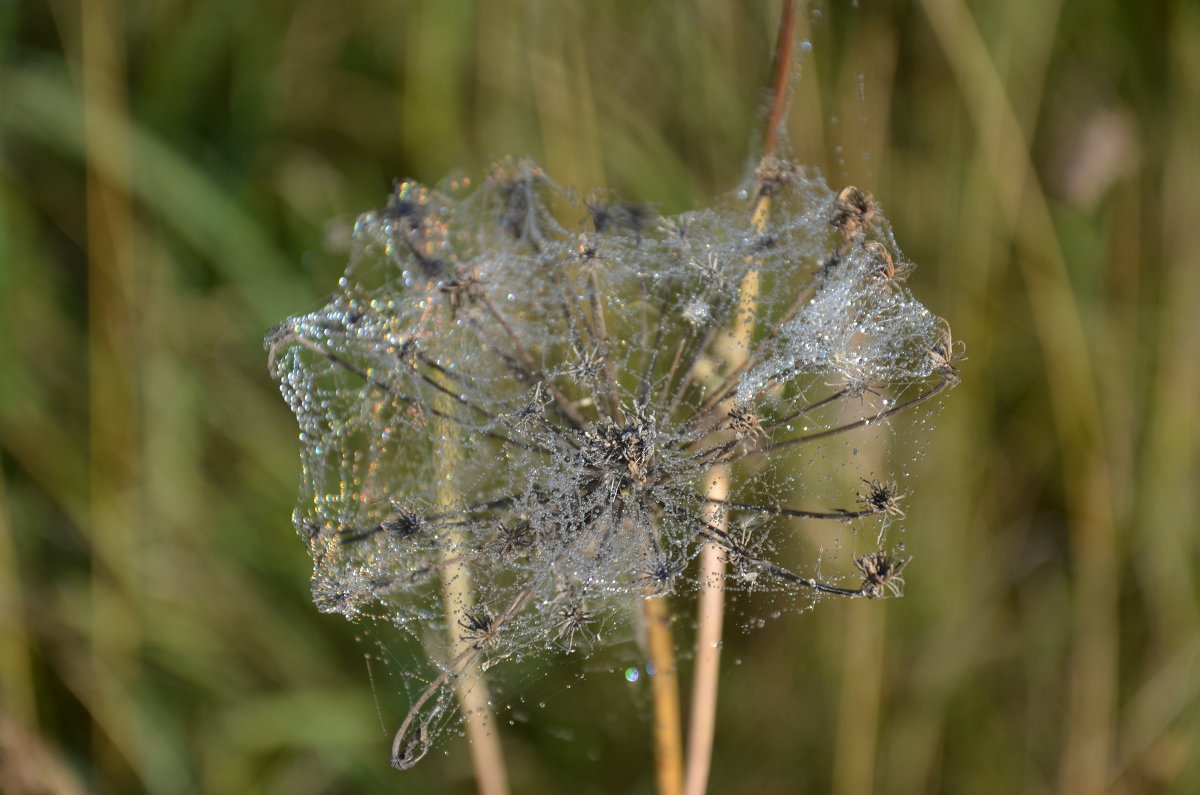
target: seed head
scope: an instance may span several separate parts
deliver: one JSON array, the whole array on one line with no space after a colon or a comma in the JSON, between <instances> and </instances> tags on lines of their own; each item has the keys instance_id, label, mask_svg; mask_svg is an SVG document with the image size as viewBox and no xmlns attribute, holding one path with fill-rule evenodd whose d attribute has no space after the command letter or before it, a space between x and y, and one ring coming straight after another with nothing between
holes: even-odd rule
<instances>
[{"instance_id":1,"label":"seed head","mask_svg":"<svg viewBox=\"0 0 1200 795\"><path fill-rule=\"evenodd\" d=\"M864 581L861 589L868 598L879 598L888 593L897 597L902 596L904 581L901 574L911 558L903 558L878 550L855 559L855 565L863 575Z\"/></svg>"},{"instance_id":2,"label":"seed head","mask_svg":"<svg viewBox=\"0 0 1200 795\"><path fill-rule=\"evenodd\" d=\"M760 422L758 415L747 406L735 405L729 409L729 427L738 439L743 439L749 437L766 437L767 435Z\"/></svg>"},{"instance_id":3,"label":"seed head","mask_svg":"<svg viewBox=\"0 0 1200 795\"><path fill-rule=\"evenodd\" d=\"M467 610L457 623L464 631L460 638L464 643L468 643L474 648L480 650L494 647L497 642L497 635L498 627L487 606L477 606Z\"/></svg>"},{"instance_id":4,"label":"seed head","mask_svg":"<svg viewBox=\"0 0 1200 795\"><path fill-rule=\"evenodd\" d=\"M640 417L633 417L625 426L620 426L610 417L605 417L584 431L583 437L585 443L582 452L587 463L609 481L621 484L645 484L650 475L655 446L653 423Z\"/></svg>"},{"instance_id":5,"label":"seed head","mask_svg":"<svg viewBox=\"0 0 1200 795\"><path fill-rule=\"evenodd\" d=\"M456 639L464 651L440 651L433 689L516 654L598 646L597 624L616 629L651 598L712 586L694 574L693 560L709 542L722 548L730 564L726 588L786 594L805 606L820 595L868 597L899 593L904 560L875 551L819 581L814 563L777 555L811 521L878 525L904 517L895 483L872 479L856 496L861 510L848 509L858 471L849 447L870 444L878 426L894 432L896 415L931 402L958 378L953 365L960 357L947 328L902 286L899 253L872 196L849 187L836 196L819 177L772 158L746 186L711 208L661 220L643 205L563 190L529 162L506 161L494 167L481 189L458 197L403 181L385 206L358 219L348 271L325 308L287 321L268 335L269 363L299 423L303 482L294 521L314 560L313 595L320 609L357 619L372 617L420 635ZM426 692L396 744L397 763L409 766L428 748L433 720L451 699ZM462 570L473 585L469 605L443 603L442 579ZM773 209L764 227L750 225L755 203L768 195ZM717 467L729 474L729 495L709 490Z\"/></svg>"},{"instance_id":6,"label":"seed head","mask_svg":"<svg viewBox=\"0 0 1200 795\"><path fill-rule=\"evenodd\" d=\"M858 494L859 502L871 511L904 519L905 514L899 506L899 502L904 499L905 495L899 493L896 482L885 482L878 480L862 480L867 486L866 491Z\"/></svg>"},{"instance_id":7,"label":"seed head","mask_svg":"<svg viewBox=\"0 0 1200 795\"><path fill-rule=\"evenodd\" d=\"M875 222L877 213L877 204L874 196L853 186L847 186L838 194L836 202L836 212L831 222L847 241L857 237L867 228Z\"/></svg>"},{"instance_id":8,"label":"seed head","mask_svg":"<svg viewBox=\"0 0 1200 795\"><path fill-rule=\"evenodd\" d=\"M567 650L575 650L577 637L587 645L593 644L599 638L591 626L599 621L599 617L585 607L584 599L577 589L572 589L568 592L565 604L555 613L558 621L555 627L555 636Z\"/></svg>"}]
</instances>

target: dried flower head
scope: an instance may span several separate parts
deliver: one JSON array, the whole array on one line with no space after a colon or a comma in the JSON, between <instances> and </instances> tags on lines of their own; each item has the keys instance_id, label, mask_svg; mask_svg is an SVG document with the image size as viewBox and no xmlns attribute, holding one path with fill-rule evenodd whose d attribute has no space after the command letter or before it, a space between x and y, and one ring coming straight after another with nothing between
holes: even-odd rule
<instances>
[{"instance_id":1,"label":"dried flower head","mask_svg":"<svg viewBox=\"0 0 1200 795\"><path fill-rule=\"evenodd\" d=\"M831 222L847 241L862 235L866 227L873 224L877 216L877 204L874 196L853 186L847 186L838 195L836 201L836 212Z\"/></svg>"},{"instance_id":2,"label":"dried flower head","mask_svg":"<svg viewBox=\"0 0 1200 795\"><path fill-rule=\"evenodd\" d=\"M798 177L798 170L795 164L790 161L773 156L762 159L756 171L756 183L758 187L759 194L765 196L774 196L786 187L789 182Z\"/></svg>"},{"instance_id":3,"label":"dried flower head","mask_svg":"<svg viewBox=\"0 0 1200 795\"><path fill-rule=\"evenodd\" d=\"M938 318L941 325L941 336L927 352L927 356L932 367L947 380L957 383L958 379L956 364L965 358L961 341L956 343L953 338L949 323L943 319Z\"/></svg>"},{"instance_id":4,"label":"dried flower head","mask_svg":"<svg viewBox=\"0 0 1200 795\"><path fill-rule=\"evenodd\" d=\"M876 277L881 288L887 290L892 290L898 285L903 283L912 269L911 263L896 264L893 255L883 243L873 240L868 240L863 245L864 250L876 263Z\"/></svg>"},{"instance_id":5,"label":"dried flower head","mask_svg":"<svg viewBox=\"0 0 1200 795\"><path fill-rule=\"evenodd\" d=\"M465 611L463 617L459 619L458 623L462 630L461 640L478 650L494 647L497 641L495 620L486 606L476 606Z\"/></svg>"},{"instance_id":6,"label":"dried flower head","mask_svg":"<svg viewBox=\"0 0 1200 795\"><path fill-rule=\"evenodd\" d=\"M762 438L768 436L763 428L758 415L748 407L734 404L729 410L728 415L729 428L738 440L750 437Z\"/></svg>"},{"instance_id":7,"label":"dried flower head","mask_svg":"<svg viewBox=\"0 0 1200 795\"><path fill-rule=\"evenodd\" d=\"M901 518L906 516L898 504L906 496L899 493L896 482L885 482L877 480L862 480L867 486L867 490L858 494L859 502L875 513L879 513Z\"/></svg>"},{"instance_id":8,"label":"dried flower head","mask_svg":"<svg viewBox=\"0 0 1200 795\"><path fill-rule=\"evenodd\" d=\"M459 196L402 181L384 209L364 214L356 225L353 254L339 291L318 311L290 319L267 337L270 364L300 425L302 485L294 520L314 559L313 594L321 609L384 621L423 637L459 637L465 649L432 649L440 672L416 699L394 744L394 765L410 766L425 753L461 676L511 655L594 645L594 624L616 627L648 597L703 587L691 562L707 541L722 547L732 565L726 586L794 595L803 605L822 594L865 597L897 592L904 563L878 552L853 561L863 584L848 564L819 580L797 553L810 522L862 523L903 517L895 483L874 480L854 500L850 439L861 445L899 413L929 402L954 382L956 354L946 327L903 288L892 264L893 240L870 195L849 187L835 196L820 178L773 158L753 181L712 208L658 220L643 206L565 191L529 162L497 164L481 189ZM472 595L447 605L439 577L460 567L469 571ZM710 495L706 476L717 465L732 471L729 497ZM774 207L766 227L750 227L750 206L766 190Z\"/></svg>"},{"instance_id":9,"label":"dried flower head","mask_svg":"<svg viewBox=\"0 0 1200 795\"><path fill-rule=\"evenodd\" d=\"M855 565L863 575L864 581L861 589L868 598L879 598L885 595L885 592L897 597L902 596L903 578L901 574L911 558L903 558L878 550L855 559Z\"/></svg>"},{"instance_id":10,"label":"dried flower head","mask_svg":"<svg viewBox=\"0 0 1200 795\"><path fill-rule=\"evenodd\" d=\"M582 640L585 645L590 645L598 641L598 636L591 626L600 620L596 614L586 608L582 596L576 594L571 596L565 605L559 609L556 615L558 622L554 628L556 637L567 650L573 650L577 648L577 639Z\"/></svg>"}]
</instances>

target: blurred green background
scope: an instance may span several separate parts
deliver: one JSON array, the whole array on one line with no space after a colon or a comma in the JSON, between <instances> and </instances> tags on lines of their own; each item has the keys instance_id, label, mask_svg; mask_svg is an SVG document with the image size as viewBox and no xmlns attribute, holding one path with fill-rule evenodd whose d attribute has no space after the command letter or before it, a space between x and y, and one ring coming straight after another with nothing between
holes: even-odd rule
<instances>
[{"instance_id":1,"label":"blurred green background","mask_svg":"<svg viewBox=\"0 0 1200 795\"><path fill-rule=\"evenodd\" d=\"M340 276L352 217L382 203L394 177L478 176L503 154L532 155L560 184L608 186L671 213L703 204L744 177L764 108L779 2L458 0L158 0L9 1L0 8L0 790L16 793L472 792L468 756L459 739L403 775L386 766L396 712L380 679L383 729L353 626L310 605L307 552L289 524L299 474L295 423L266 372L262 335L286 316L318 307ZM796 159L875 193L917 269L909 286L968 343L968 361L933 430L897 432L899 462L917 448L906 541L912 562L904 600L824 603L750 633L729 630L711 791L735 793L1192 793L1200 791L1200 617L1196 581L1200 441L1200 262L1200 5L1193 1L855 2L808 5L789 134ZM600 682L558 693L546 712L503 733L515 792L652 792L647 706Z\"/></svg>"}]
</instances>

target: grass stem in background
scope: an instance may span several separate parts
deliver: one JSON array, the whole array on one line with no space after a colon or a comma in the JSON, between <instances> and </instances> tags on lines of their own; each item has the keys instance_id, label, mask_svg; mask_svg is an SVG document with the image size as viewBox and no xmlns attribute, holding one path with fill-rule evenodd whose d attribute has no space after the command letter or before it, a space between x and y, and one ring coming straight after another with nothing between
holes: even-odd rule
<instances>
[{"instance_id":1,"label":"grass stem in background","mask_svg":"<svg viewBox=\"0 0 1200 795\"><path fill-rule=\"evenodd\" d=\"M1015 241L1042 352L1056 430L1062 449L1068 452L1063 471L1073 561L1073 611L1068 718L1059 772L1061 791L1089 795L1108 791L1116 736L1118 588L1116 534L1110 467L1104 449L1106 441L1095 370L1082 317L1048 201L1035 171L1026 137L992 56L968 9L961 0L922 0L922 5L959 84L997 195L1000 209Z\"/></svg>"}]
</instances>

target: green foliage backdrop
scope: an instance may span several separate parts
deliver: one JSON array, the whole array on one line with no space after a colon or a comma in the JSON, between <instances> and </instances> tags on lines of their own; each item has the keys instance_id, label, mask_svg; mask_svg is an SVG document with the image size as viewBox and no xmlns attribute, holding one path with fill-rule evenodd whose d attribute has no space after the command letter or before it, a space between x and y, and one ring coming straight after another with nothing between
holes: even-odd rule
<instances>
[{"instance_id":1,"label":"green foliage backdrop","mask_svg":"<svg viewBox=\"0 0 1200 795\"><path fill-rule=\"evenodd\" d=\"M381 203L394 177L478 176L503 154L530 155L563 185L605 185L671 213L702 204L746 174L765 96L778 2L320 1L24 0L0 4L0 789L9 792L472 792L468 756L458 742L403 775L387 768L387 744L354 628L310 605L307 556L289 521L298 475L296 427L266 371L262 334L286 316L319 306L340 275L353 216ZM1200 790L1200 607L1197 603L1200 351L1200 197L1200 8L1193 2L896 0L811 5L789 129L795 158L875 193L917 269L909 285L968 342L968 361L933 430L896 435L927 450L910 466L907 598L888 602L828 602L727 640L712 792L1190 793ZM546 710L504 733L515 791L652 792L647 709L607 680L557 693ZM376 678L384 708L393 687Z\"/></svg>"}]
</instances>

